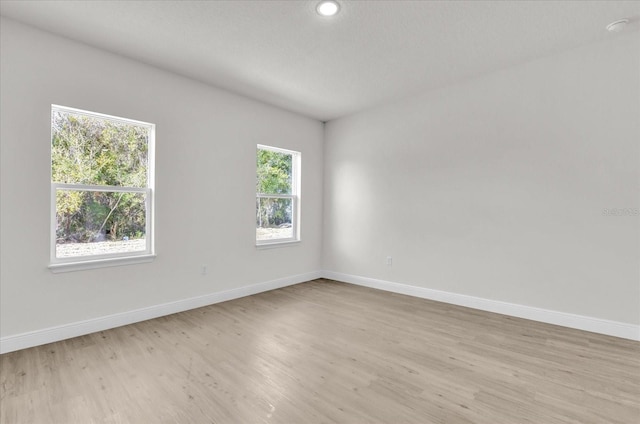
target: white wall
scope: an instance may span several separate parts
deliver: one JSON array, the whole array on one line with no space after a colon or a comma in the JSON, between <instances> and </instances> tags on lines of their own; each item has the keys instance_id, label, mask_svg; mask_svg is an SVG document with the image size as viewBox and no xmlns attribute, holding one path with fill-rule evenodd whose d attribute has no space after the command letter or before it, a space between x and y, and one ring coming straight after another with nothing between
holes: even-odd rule
<instances>
[{"instance_id":1,"label":"white wall","mask_svg":"<svg viewBox=\"0 0 640 424\"><path fill-rule=\"evenodd\" d=\"M321 244L323 127L321 123L117 56L4 19L1 23L0 153L1 157L1 251L0 334L5 338L24 333L265 282L320 270ZM153 263L58 274L49 272L50 132L51 103L156 123L156 259ZM258 143L302 151L302 243L292 247L263 250L255 249L255 150ZM202 264L209 265L209 274L203 277L200 272Z\"/></svg>"},{"instance_id":2,"label":"white wall","mask_svg":"<svg viewBox=\"0 0 640 424\"><path fill-rule=\"evenodd\" d=\"M640 321L639 217L604 217L603 208L639 208L640 80L640 44L636 33L509 69L328 123L323 156L323 126L318 122L1 18L0 31L0 335L4 338L182 300L245 288L252 284L314 273L324 267L327 271L388 281L637 325ZM157 123L156 188L157 258L153 263L58 274L48 271L50 107L53 103ZM259 143L297 150L303 153L303 242L294 247L255 250L253 225L255 145ZM208 276L199 275L202 264L210 266ZM324 167L324 223L322 217L323 163ZM393 267L385 266L385 256L393 256ZM236 213L220 205L237 204Z\"/></svg>"},{"instance_id":3,"label":"white wall","mask_svg":"<svg viewBox=\"0 0 640 424\"><path fill-rule=\"evenodd\" d=\"M640 84L640 38L637 32L518 66L328 123L325 138L324 268L336 273L369 278L635 325L640 322L639 216L603 217L604 208L639 208ZM393 256L393 266L385 265L386 256Z\"/></svg>"}]
</instances>

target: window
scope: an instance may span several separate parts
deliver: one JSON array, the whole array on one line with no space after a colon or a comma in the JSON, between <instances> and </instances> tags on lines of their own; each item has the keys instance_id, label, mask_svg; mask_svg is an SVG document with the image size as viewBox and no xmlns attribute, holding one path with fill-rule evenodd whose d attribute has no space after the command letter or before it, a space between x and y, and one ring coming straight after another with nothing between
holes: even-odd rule
<instances>
[{"instance_id":1,"label":"window","mask_svg":"<svg viewBox=\"0 0 640 424\"><path fill-rule=\"evenodd\" d=\"M256 245L264 245L299 241L300 175L300 166L301 156L299 152L292 151L261 145L257 145L256 216Z\"/></svg>"},{"instance_id":2,"label":"window","mask_svg":"<svg viewBox=\"0 0 640 424\"><path fill-rule=\"evenodd\" d=\"M151 124L53 105L51 124L51 269L78 269L131 262L139 262L144 258L150 259L153 254L152 212L153 208L153 159L155 126Z\"/></svg>"}]
</instances>

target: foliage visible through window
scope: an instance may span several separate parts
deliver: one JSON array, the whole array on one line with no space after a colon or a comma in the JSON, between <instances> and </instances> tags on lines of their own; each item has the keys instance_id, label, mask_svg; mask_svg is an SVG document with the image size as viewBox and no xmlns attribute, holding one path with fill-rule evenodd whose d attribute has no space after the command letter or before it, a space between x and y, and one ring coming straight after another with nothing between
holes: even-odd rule
<instances>
[{"instance_id":1,"label":"foliage visible through window","mask_svg":"<svg viewBox=\"0 0 640 424\"><path fill-rule=\"evenodd\" d=\"M276 242L299 240L298 220L299 196L299 172L300 154L296 152L259 145L257 151L256 210L256 240L258 244L266 244Z\"/></svg>"},{"instance_id":2,"label":"foliage visible through window","mask_svg":"<svg viewBox=\"0 0 640 424\"><path fill-rule=\"evenodd\" d=\"M52 263L76 262L80 260L129 256L152 253L150 227L152 175L150 171L154 126L149 124L56 106L52 106L52 113L52 215L53 242Z\"/></svg>"}]
</instances>

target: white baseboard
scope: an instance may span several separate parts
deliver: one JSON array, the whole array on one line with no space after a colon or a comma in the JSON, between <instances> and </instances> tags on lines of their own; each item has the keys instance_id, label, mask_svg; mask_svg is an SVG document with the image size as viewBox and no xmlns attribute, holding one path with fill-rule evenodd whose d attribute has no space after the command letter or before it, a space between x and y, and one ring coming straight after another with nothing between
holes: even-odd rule
<instances>
[{"instance_id":1,"label":"white baseboard","mask_svg":"<svg viewBox=\"0 0 640 424\"><path fill-rule=\"evenodd\" d=\"M640 341L640 325L626 323L561 312L516 304L442 291L365 277L328 271L323 271L323 278L354 284L401 294L433 300L456 305L547 323L602 334L633 340Z\"/></svg>"},{"instance_id":2,"label":"white baseboard","mask_svg":"<svg viewBox=\"0 0 640 424\"><path fill-rule=\"evenodd\" d=\"M325 278L368 287L472 308L517 317L628 339L640 341L640 326L631 324L555 311L481 298L425 288L365 277L328 271L316 271L255 284L234 289L181 300L97 318L0 338L0 354L63 340L176 313L200 307L235 299L292 285L320 278Z\"/></svg>"},{"instance_id":3,"label":"white baseboard","mask_svg":"<svg viewBox=\"0 0 640 424\"><path fill-rule=\"evenodd\" d=\"M243 297L284 287L308 281L322 277L322 272L316 271L255 284L234 289L181 300L83 321L0 338L0 354L63 340L126 325L209 305Z\"/></svg>"}]
</instances>

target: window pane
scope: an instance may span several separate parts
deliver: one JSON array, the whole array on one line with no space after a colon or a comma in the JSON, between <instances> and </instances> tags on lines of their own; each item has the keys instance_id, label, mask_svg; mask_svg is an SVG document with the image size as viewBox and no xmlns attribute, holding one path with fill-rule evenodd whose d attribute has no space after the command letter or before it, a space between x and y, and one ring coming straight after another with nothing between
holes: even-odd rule
<instances>
[{"instance_id":1,"label":"window pane","mask_svg":"<svg viewBox=\"0 0 640 424\"><path fill-rule=\"evenodd\" d=\"M293 203L292 199L270 198L257 198L256 203L256 239L259 241L280 239L287 238L293 238L292 217L293 212L292 207Z\"/></svg>"},{"instance_id":2,"label":"window pane","mask_svg":"<svg viewBox=\"0 0 640 424\"><path fill-rule=\"evenodd\" d=\"M57 189L56 194L56 257L60 258L99 255L128 252L146 251L146 195L142 193L66 190Z\"/></svg>"},{"instance_id":3,"label":"window pane","mask_svg":"<svg viewBox=\"0 0 640 424\"><path fill-rule=\"evenodd\" d=\"M292 155L263 149L257 149L257 185L256 189L257 193L268 194L292 194Z\"/></svg>"},{"instance_id":4,"label":"window pane","mask_svg":"<svg viewBox=\"0 0 640 424\"><path fill-rule=\"evenodd\" d=\"M59 183L140 187L147 187L147 173L149 128L145 126L75 113L53 108L52 113L52 181Z\"/></svg>"}]
</instances>

